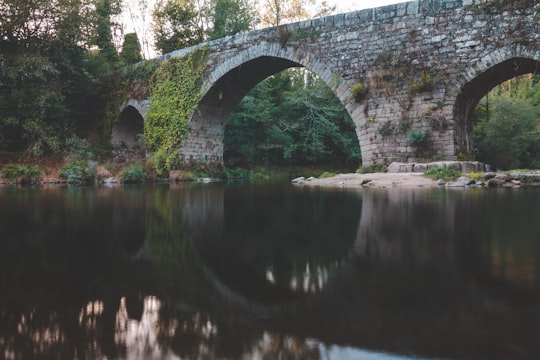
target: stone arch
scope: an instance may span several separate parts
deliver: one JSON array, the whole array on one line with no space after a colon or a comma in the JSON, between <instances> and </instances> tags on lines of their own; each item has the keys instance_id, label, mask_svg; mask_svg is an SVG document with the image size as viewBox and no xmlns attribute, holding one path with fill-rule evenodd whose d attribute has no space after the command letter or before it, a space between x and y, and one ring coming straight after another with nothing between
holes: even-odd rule
<instances>
[{"instance_id":1,"label":"stone arch","mask_svg":"<svg viewBox=\"0 0 540 360\"><path fill-rule=\"evenodd\" d=\"M192 163L221 164L223 159L223 143L225 123L233 109L252 88L267 77L291 67L303 67L311 71L318 76L329 86L351 114L355 104L351 107L347 100L350 98L349 83L329 70L335 67L315 59L307 50L286 48L277 43L261 42L260 44L250 47L221 63L211 71L209 76L203 84L204 93L197 110L191 117L189 125L189 136L184 147L180 153L182 163Z\"/></svg>"},{"instance_id":2,"label":"stone arch","mask_svg":"<svg viewBox=\"0 0 540 360\"><path fill-rule=\"evenodd\" d=\"M456 149L456 153L471 156L473 150L472 127L471 117L475 107L488 92L498 85L517 76L531 73L536 74L540 74L540 52L531 50L521 46L509 47L500 49L481 58L478 62L471 66L465 74L464 80L456 97L453 110L454 126L455 131L454 138Z\"/></svg>"},{"instance_id":3,"label":"stone arch","mask_svg":"<svg viewBox=\"0 0 540 360\"><path fill-rule=\"evenodd\" d=\"M145 154L144 147L140 141L139 137L142 136L144 129L144 118L139 109L132 104L124 107L113 125L111 136L111 143L113 147L113 155L116 161L128 161L134 159L139 159L144 158Z\"/></svg>"}]
</instances>

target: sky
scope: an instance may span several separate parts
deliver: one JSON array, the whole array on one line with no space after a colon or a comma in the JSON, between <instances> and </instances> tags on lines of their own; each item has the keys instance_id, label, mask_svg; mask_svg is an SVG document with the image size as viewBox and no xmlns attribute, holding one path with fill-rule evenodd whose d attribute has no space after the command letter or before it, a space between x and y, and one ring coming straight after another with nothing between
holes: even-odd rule
<instances>
[{"instance_id":1,"label":"sky","mask_svg":"<svg viewBox=\"0 0 540 360\"><path fill-rule=\"evenodd\" d=\"M338 12L344 12L382 6L403 2L405 2L408 0L326 0L330 4L336 5Z\"/></svg>"}]
</instances>

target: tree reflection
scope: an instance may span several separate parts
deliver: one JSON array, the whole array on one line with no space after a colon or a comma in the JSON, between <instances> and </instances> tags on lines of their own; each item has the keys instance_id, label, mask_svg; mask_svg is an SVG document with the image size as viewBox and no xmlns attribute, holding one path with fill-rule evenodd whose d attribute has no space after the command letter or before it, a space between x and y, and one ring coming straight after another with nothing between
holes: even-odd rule
<instances>
[{"instance_id":1,"label":"tree reflection","mask_svg":"<svg viewBox=\"0 0 540 360\"><path fill-rule=\"evenodd\" d=\"M273 334L265 332L262 338L251 353L252 358L255 358L264 360L283 359L283 360L296 359L315 360L321 358L320 348L318 343L290 336L285 336L281 334Z\"/></svg>"}]
</instances>

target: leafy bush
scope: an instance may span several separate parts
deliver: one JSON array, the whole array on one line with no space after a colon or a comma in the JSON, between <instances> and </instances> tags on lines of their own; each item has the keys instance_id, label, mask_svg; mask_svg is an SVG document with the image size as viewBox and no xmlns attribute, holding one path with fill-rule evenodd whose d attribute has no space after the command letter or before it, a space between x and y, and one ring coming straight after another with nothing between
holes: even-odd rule
<instances>
[{"instance_id":1,"label":"leafy bush","mask_svg":"<svg viewBox=\"0 0 540 360\"><path fill-rule=\"evenodd\" d=\"M90 145L85 139L80 138L76 136L71 136L66 139L65 144L68 159L75 160L88 160L93 159L94 155Z\"/></svg>"},{"instance_id":2,"label":"leafy bush","mask_svg":"<svg viewBox=\"0 0 540 360\"><path fill-rule=\"evenodd\" d=\"M146 181L149 177L148 172L144 169L142 165L137 165L133 164L128 166L122 170L121 179L122 183L141 183Z\"/></svg>"},{"instance_id":3,"label":"leafy bush","mask_svg":"<svg viewBox=\"0 0 540 360\"><path fill-rule=\"evenodd\" d=\"M355 100L355 101L359 102L363 100L367 94L368 93L368 89L364 84L360 82L357 82L351 86L350 90Z\"/></svg>"},{"instance_id":4,"label":"leafy bush","mask_svg":"<svg viewBox=\"0 0 540 360\"><path fill-rule=\"evenodd\" d=\"M16 164L10 164L5 166L2 170L3 178L9 179L16 180L14 179L20 178L22 182L30 182L38 180L42 177L38 166L28 166Z\"/></svg>"},{"instance_id":5,"label":"leafy bush","mask_svg":"<svg viewBox=\"0 0 540 360\"><path fill-rule=\"evenodd\" d=\"M360 174L373 173L382 172L386 172L387 170L387 166L383 164L370 164L372 165L365 166L358 168L356 172Z\"/></svg>"},{"instance_id":6,"label":"leafy bush","mask_svg":"<svg viewBox=\"0 0 540 360\"><path fill-rule=\"evenodd\" d=\"M411 130L410 129L407 133L407 142L408 144L417 148L422 148L426 145L428 133L427 131Z\"/></svg>"},{"instance_id":7,"label":"leafy bush","mask_svg":"<svg viewBox=\"0 0 540 360\"><path fill-rule=\"evenodd\" d=\"M326 171L327 172L325 172L318 177L320 178L327 178L332 177L336 175L335 173Z\"/></svg>"},{"instance_id":8,"label":"leafy bush","mask_svg":"<svg viewBox=\"0 0 540 360\"><path fill-rule=\"evenodd\" d=\"M96 163L91 161L74 160L69 162L64 165L62 170L59 175L66 178L68 183L89 183L94 181L96 176Z\"/></svg>"},{"instance_id":9,"label":"leafy bush","mask_svg":"<svg viewBox=\"0 0 540 360\"><path fill-rule=\"evenodd\" d=\"M430 72L428 71L423 71L420 75L420 79L416 80L412 85L412 90L419 93L421 92L425 92L432 91L433 87L433 80Z\"/></svg>"},{"instance_id":10,"label":"leafy bush","mask_svg":"<svg viewBox=\"0 0 540 360\"><path fill-rule=\"evenodd\" d=\"M455 180L461 176L461 172L454 168L448 167L441 167L437 168L431 168L424 172L424 175L431 178L436 179L441 179L445 181L451 181Z\"/></svg>"}]
</instances>

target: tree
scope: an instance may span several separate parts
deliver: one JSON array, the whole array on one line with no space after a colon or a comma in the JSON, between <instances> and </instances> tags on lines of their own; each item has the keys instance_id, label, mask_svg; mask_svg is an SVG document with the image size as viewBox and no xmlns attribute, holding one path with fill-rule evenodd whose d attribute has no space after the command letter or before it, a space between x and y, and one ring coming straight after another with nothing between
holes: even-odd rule
<instances>
[{"instance_id":1,"label":"tree","mask_svg":"<svg viewBox=\"0 0 540 360\"><path fill-rule=\"evenodd\" d=\"M179 49L195 45L205 40L204 24L200 24L200 14L197 12L202 9L197 9L192 1L186 0L161 0L156 3L153 14L153 29L155 36L155 43L157 50L163 53L167 53Z\"/></svg>"},{"instance_id":2,"label":"tree","mask_svg":"<svg viewBox=\"0 0 540 360\"><path fill-rule=\"evenodd\" d=\"M96 34L95 43L98 47L100 51L100 57L102 57L106 63L112 66L116 65L118 61L118 55L113 42L112 25L113 27L112 17L121 13L121 0L96 0L96 13L97 17L96 22Z\"/></svg>"},{"instance_id":3,"label":"tree","mask_svg":"<svg viewBox=\"0 0 540 360\"><path fill-rule=\"evenodd\" d=\"M136 33L130 33L125 35L122 50L120 54L120 57L124 64L133 64L138 62L142 60L141 47Z\"/></svg>"},{"instance_id":4,"label":"tree","mask_svg":"<svg viewBox=\"0 0 540 360\"><path fill-rule=\"evenodd\" d=\"M313 74L303 69L289 69L268 78L256 86L241 102L235 109L227 121L224 141L226 161L233 165L250 165L258 163L270 163L281 164L285 162L299 164L328 163L348 165L356 168L360 161L360 150L353 123L346 110L326 84Z\"/></svg>"},{"instance_id":5,"label":"tree","mask_svg":"<svg viewBox=\"0 0 540 360\"><path fill-rule=\"evenodd\" d=\"M309 5L312 5L316 2L313 0L264 0L263 6L266 10L262 15L262 21L265 26L278 26L282 24L287 23L304 20L310 17L310 13L307 9Z\"/></svg>"},{"instance_id":6,"label":"tree","mask_svg":"<svg viewBox=\"0 0 540 360\"><path fill-rule=\"evenodd\" d=\"M64 144L64 139L75 131L75 127L86 122L90 113L88 98L92 96L93 84L86 50L95 38L95 9L93 0L41 0L31 1L3 0L0 5L0 151L24 151L31 155L39 155L60 150Z\"/></svg>"},{"instance_id":7,"label":"tree","mask_svg":"<svg viewBox=\"0 0 540 360\"><path fill-rule=\"evenodd\" d=\"M490 100L490 108L477 122L474 127L475 151L475 157L480 160L500 169L531 168L540 168L540 110L523 101L506 97L496 97Z\"/></svg>"},{"instance_id":8,"label":"tree","mask_svg":"<svg viewBox=\"0 0 540 360\"><path fill-rule=\"evenodd\" d=\"M212 8L214 9L211 16L212 26L209 32L209 39L211 40L221 38L229 35L233 35L250 29L254 23L256 18L254 9L247 0L212 0Z\"/></svg>"}]
</instances>

